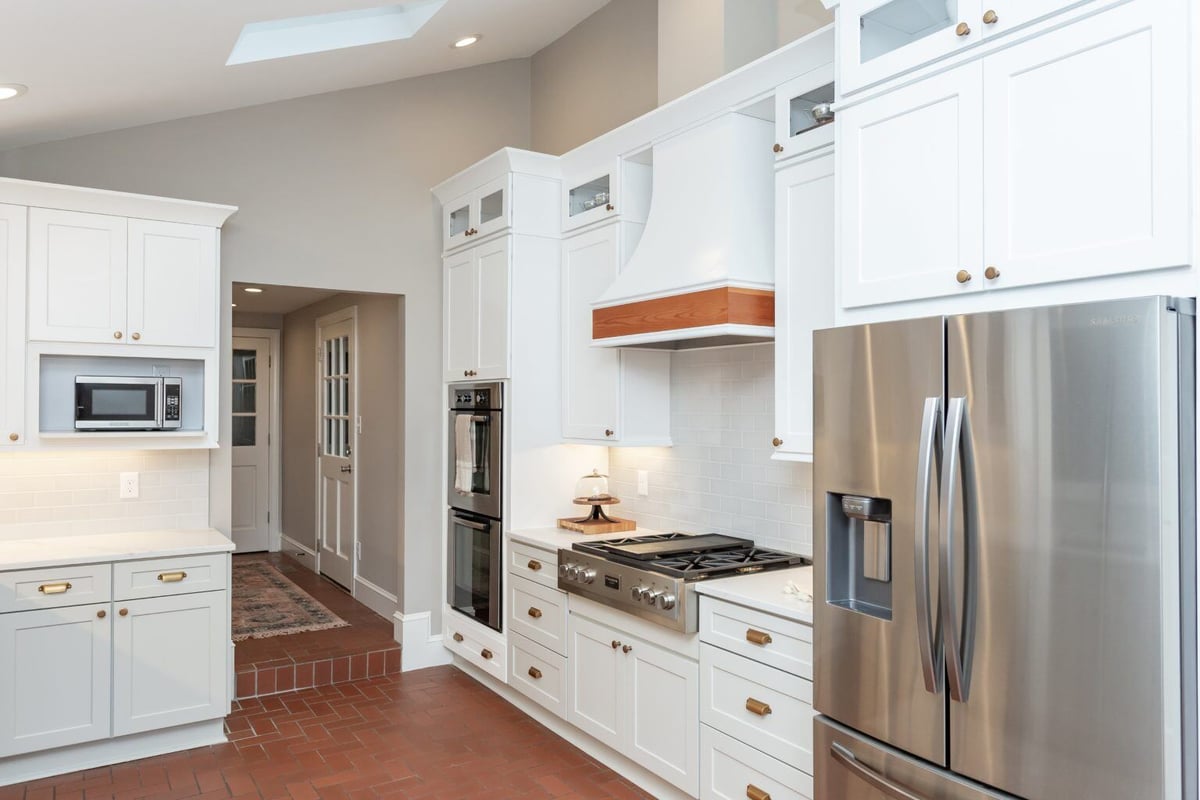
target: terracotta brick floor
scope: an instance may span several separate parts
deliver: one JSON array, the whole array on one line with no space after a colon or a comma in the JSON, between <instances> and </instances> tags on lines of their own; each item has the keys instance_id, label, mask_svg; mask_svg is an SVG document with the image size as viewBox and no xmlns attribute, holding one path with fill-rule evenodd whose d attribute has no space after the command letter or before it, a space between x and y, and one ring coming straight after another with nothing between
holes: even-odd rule
<instances>
[{"instance_id":1,"label":"terracotta brick floor","mask_svg":"<svg viewBox=\"0 0 1200 800\"><path fill-rule=\"evenodd\" d=\"M236 696L240 699L394 673L400 670L400 649L394 638L393 622L382 617L355 599L344 589L288 556L273 553L234 556L235 562L243 560L265 560L347 623L348 627L237 642L235 649Z\"/></svg>"},{"instance_id":2,"label":"terracotta brick floor","mask_svg":"<svg viewBox=\"0 0 1200 800\"><path fill-rule=\"evenodd\" d=\"M187 798L254 800L372 800L385 797L430 800L514 800L518 798L646 798L650 797L451 666L435 668L239 702L227 722L231 742L225 744L37 781L24 785L0 788L0 800L183 800Z\"/></svg>"}]
</instances>

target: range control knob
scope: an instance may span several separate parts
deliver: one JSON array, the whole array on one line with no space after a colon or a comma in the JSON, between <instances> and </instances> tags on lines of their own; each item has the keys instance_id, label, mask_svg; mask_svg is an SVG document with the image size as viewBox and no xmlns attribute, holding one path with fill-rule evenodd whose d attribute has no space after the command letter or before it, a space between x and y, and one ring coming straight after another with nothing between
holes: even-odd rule
<instances>
[{"instance_id":1,"label":"range control knob","mask_svg":"<svg viewBox=\"0 0 1200 800\"><path fill-rule=\"evenodd\" d=\"M565 579L568 573L568 565L564 563L559 565L558 570L559 576Z\"/></svg>"},{"instance_id":2,"label":"range control knob","mask_svg":"<svg viewBox=\"0 0 1200 800\"><path fill-rule=\"evenodd\" d=\"M643 597L644 593L648 591L645 587L641 586L634 586L631 591L631 595L634 601L640 601Z\"/></svg>"},{"instance_id":3,"label":"range control knob","mask_svg":"<svg viewBox=\"0 0 1200 800\"><path fill-rule=\"evenodd\" d=\"M659 606L664 610L670 610L674 608L676 604L676 595L665 593L659 596L658 601Z\"/></svg>"},{"instance_id":4,"label":"range control knob","mask_svg":"<svg viewBox=\"0 0 1200 800\"><path fill-rule=\"evenodd\" d=\"M588 584L594 583L597 574L595 570L589 568L587 569L581 569L579 573L578 580L583 583Z\"/></svg>"},{"instance_id":5,"label":"range control knob","mask_svg":"<svg viewBox=\"0 0 1200 800\"><path fill-rule=\"evenodd\" d=\"M643 593L643 600L647 605L654 606L658 597L663 593L658 590L648 590Z\"/></svg>"},{"instance_id":6,"label":"range control knob","mask_svg":"<svg viewBox=\"0 0 1200 800\"><path fill-rule=\"evenodd\" d=\"M577 565L568 563L566 567L566 578L569 580L577 580L580 572L580 567Z\"/></svg>"}]
</instances>

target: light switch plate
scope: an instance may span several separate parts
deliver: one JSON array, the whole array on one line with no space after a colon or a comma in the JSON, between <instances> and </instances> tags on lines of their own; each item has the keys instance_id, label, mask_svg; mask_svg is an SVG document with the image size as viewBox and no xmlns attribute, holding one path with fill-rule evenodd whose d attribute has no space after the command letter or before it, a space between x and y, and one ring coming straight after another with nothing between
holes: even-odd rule
<instances>
[{"instance_id":1,"label":"light switch plate","mask_svg":"<svg viewBox=\"0 0 1200 800\"><path fill-rule=\"evenodd\" d=\"M639 469L637 472L637 492L640 497L647 497L649 494L648 479L648 471Z\"/></svg>"}]
</instances>

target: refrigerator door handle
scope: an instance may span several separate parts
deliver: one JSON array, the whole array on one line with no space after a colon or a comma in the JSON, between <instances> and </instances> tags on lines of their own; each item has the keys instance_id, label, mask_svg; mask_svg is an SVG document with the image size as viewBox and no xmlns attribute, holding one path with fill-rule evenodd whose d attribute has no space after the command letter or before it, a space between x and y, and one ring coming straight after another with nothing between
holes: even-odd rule
<instances>
[{"instance_id":1,"label":"refrigerator door handle","mask_svg":"<svg viewBox=\"0 0 1200 800\"><path fill-rule=\"evenodd\" d=\"M895 800L927 800L892 781L859 761L852 752L841 744L833 743L830 748L832 758L860 779L879 792Z\"/></svg>"},{"instance_id":2,"label":"refrigerator door handle","mask_svg":"<svg viewBox=\"0 0 1200 800\"><path fill-rule=\"evenodd\" d=\"M929 496L935 476L935 461L940 440L941 397L925 398L920 438L916 485L915 550L916 602L919 648L922 670L926 691L933 694L940 694L942 690L941 630L935 623L930 595L929 542L930 511Z\"/></svg>"},{"instance_id":3,"label":"refrigerator door handle","mask_svg":"<svg viewBox=\"0 0 1200 800\"><path fill-rule=\"evenodd\" d=\"M972 538L978 535L977 500L974 495L976 481L973 446L965 397L950 398L946 426L941 492L941 535L939 564L941 612L945 644L944 650L949 694L954 701L966 702L969 694L970 656L973 651L975 628L975 593L977 548ZM964 563L966 570L963 585L963 619L960 627L955 591L956 583L954 574L955 508L955 479L960 473L962 478Z\"/></svg>"}]
</instances>

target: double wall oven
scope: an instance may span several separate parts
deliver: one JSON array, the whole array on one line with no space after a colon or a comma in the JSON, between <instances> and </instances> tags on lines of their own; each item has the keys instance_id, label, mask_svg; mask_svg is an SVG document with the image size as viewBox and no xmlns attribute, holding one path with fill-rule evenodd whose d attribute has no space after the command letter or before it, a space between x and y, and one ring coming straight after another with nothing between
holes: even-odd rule
<instances>
[{"instance_id":1,"label":"double wall oven","mask_svg":"<svg viewBox=\"0 0 1200 800\"><path fill-rule=\"evenodd\" d=\"M503 385L498 382L456 385L449 386L448 531L448 603L454 610L498 631L502 628L501 576L502 570L502 497Z\"/></svg>"}]
</instances>

